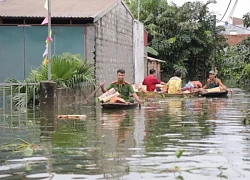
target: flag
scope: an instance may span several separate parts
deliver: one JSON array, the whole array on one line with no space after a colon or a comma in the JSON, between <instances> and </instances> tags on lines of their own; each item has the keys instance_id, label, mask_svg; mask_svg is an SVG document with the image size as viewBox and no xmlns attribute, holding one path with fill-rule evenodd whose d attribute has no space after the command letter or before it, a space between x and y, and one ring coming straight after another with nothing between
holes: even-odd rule
<instances>
[{"instance_id":1,"label":"flag","mask_svg":"<svg viewBox=\"0 0 250 180\"><path fill-rule=\"evenodd\" d=\"M44 7L44 8L48 10L48 0L46 0Z\"/></svg>"},{"instance_id":2,"label":"flag","mask_svg":"<svg viewBox=\"0 0 250 180\"><path fill-rule=\"evenodd\" d=\"M45 18L41 24L41 25L48 24L48 16L46 17Z\"/></svg>"},{"instance_id":3,"label":"flag","mask_svg":"<svg viewBox=\"0 0 250 180\"><path fill-rule=\"evenodd\" d=\"M43 61L43 63L44 65L48 63L48 61L47 56L46 56Z\"/></svg>"},{"instance_id":4,"label":"flag","mask_svg":"<svg viewBox=\"0 0 250 180\"><path fill-rule=\"evenodd\" d=\"M47 54L48 56L48 49L47 46L43 54L43 59Z\"/></svg>"}]
</instances>

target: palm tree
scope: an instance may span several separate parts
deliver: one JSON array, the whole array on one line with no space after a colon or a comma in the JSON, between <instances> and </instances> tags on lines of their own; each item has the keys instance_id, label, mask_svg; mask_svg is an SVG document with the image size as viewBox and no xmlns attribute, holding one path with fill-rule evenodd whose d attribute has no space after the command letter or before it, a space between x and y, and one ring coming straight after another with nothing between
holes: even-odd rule
<instances>
[{"instance_id":1,"label":"palm tree","mask_svg":"<svg viewBox=\"0 0 250 180\"><path fill-rule=\"evenodd\" d=\"M94 84L95 80L94 75L94 65L91 63L83 60L82 56L78 54L63 53L62 55L56 55L52 56L51 63L51 79L56 83L58 88L72 88L72 89L83 86L86 83ZM40 91L39 87L35 86L24 86L14 86L12 92L14 94L13 99L15 105L20 107L21 106L23 107L32 100L34 96L36 100L39 100L39 95ZM24 83L38 83L42 81L46 81L48 76L48 64L43 64L36 69L32 70L28 76L24 81ZM21 83L23 82L11 78L7 78L4 83ZM10 94L10 88L8 89L5 88L6 95ZM27 103L26 100L26 87L27 89ZM34 95L35 92L35 97Z\"/></svg>"}]
</instances>

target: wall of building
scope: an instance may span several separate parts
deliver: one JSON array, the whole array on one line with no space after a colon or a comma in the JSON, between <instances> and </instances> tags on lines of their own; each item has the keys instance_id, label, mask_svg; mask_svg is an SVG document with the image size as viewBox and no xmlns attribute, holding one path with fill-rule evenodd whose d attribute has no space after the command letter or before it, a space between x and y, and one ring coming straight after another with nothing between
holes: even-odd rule
<instances>
[{"instance_id":1,"label":"wall of building","mask_svg":"<svg viewBox=\"0 0 250 180\"><path fill-rule=\"evenodd\" d=\"M137 21L134 21L133 37L134 47L134 52L135 70L135 83L138 84L143 82L144 78L144 27L142 23L136 20Z\"/></svg>"},{"instance_id":2,"label":"wall of building","mask_svg":"<svg viewBox=\"0 0 250 180\"><path fill-rule=\"evenodd\" d=\"M144 46L144 75L145 77L148 76L148 62L147 57L148 55L147 50L147 46Z\"/></svg>"},{"instance_id":3,"label":"wall of building","mask_svg":"<svg viewBox=\"0 0 250 180\"><path fill-rule=\"evenodd\" d=\"M0 26L0 46L1 44L0 53L0 84L7 78L14 78L21 81L25 79L31 70L37 68L42 64L43 58L42 56L44 52L45 48L45 41L48 33L47 26ZM84 27L56 26L52 26L52 36L53 40L52 45L52 54L60 54L64 52L69 52L74 54L79 53L84 57Z\"/></svg>"},{"instance_id":4,"label":"wall of building","mask_svg":"<svg viewBox=\"0 0 250 180\"><path fill-rule=\"evenodd\" d=\"M224 35L227 40L227 43L231 46L232 45L236 45L243 41L243 40L248 38L250 35L250 34L240 34L236 35Z\"/></svg>"},{"instance_id":5,"label":"wall of building","mask_svg":"<svg viewBox=\"0 0 250 180\"><path fill-rule=\"evenodd\" d=\"M133 48L133 18L125 7L122 2L96 22L96 73L97 83L104 81L108 84L115 80L116 80L116 71L121 68L125 69L126 73L126 80L130 82L130 83L134 83L134 71Z\"/></svg>"},{"instance_id":6,"label":"wall of building","mask_svg":"<svg viewBox=\"0 0 250 180\"><path fill-rule=\"evenodd\" d=\"M92 24L85 27L85 29L84 34L85 32L85 54L84 52L85 57L84 58L88 61L95 63L95 41L96 29L94 25Z\"/></svg>"}]
</instances>

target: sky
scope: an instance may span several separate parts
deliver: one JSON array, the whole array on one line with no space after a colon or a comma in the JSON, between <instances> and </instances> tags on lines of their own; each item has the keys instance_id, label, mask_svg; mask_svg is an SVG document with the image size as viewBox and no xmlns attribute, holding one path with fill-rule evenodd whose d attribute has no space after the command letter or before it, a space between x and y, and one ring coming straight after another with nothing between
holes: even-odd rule
<instances>
[{"instance_id":1,"label":"sky","mask_svg":"<svg viewBox=\"0 0 250 180\"><path fill-rule=\"evenodd\" d=\"M214 12L215 13L217 17L215 18L220 19L221 19L225 12L230 1L231 0L217 0L217 3L215 4L211 4L208 6L210 11ZM233 14L233 18L234 17L242 18L245 13L250 12L250 0L238 0L238 2L236 6L235 10ZM222 21L227 21L229 15L236 1L237 0L232 0L232 1L226 14ZM194 0L170 0L167 2L173 2L179 6L183 5L183 3L190 1L196 1ZM205 3L208 0L199 0Z\"/></svg>"}]
</instances>

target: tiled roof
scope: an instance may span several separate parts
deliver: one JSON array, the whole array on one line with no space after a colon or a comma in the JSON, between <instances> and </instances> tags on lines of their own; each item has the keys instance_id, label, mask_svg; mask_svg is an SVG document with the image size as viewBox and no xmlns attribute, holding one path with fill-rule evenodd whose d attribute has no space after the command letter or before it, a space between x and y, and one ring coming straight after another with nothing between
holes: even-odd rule
<instances>
[{"instance_id":1,"label":"tiled roof","mask_svg":"<svg viewBox=\"0 0 250 180\"><path fill-rule=\"evenodd\" d=\"M148 56L146 57L148 61L157 62L166 63L166 61L165 61L151 57Z\"/></svg>"}]
</instances>

